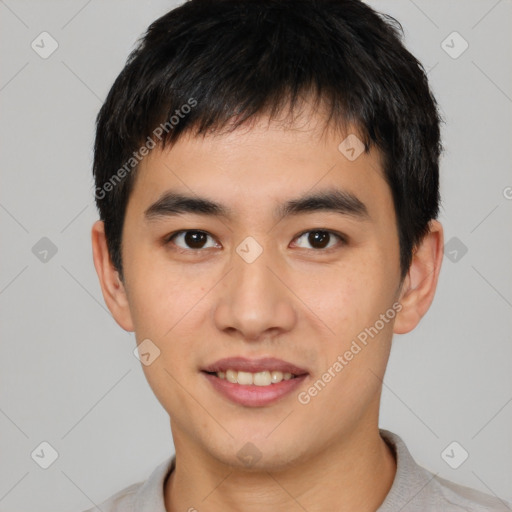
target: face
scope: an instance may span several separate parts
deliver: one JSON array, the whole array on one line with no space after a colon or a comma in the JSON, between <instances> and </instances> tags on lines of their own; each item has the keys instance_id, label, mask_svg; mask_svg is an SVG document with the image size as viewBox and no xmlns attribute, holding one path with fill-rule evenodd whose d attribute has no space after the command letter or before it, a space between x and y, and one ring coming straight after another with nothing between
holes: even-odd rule
<instances>
[{"instance_id":1,"label":"face","mask_svg":"<svg viewBox=\"0 0 512 512\"><path fill-rule=\"evenodd\" d=\"M262 119L250 127L204 137L183 136L171 149L152 151L141 164L127 207L123 235L124 290L127 302L125 315L115 315L122 326L135 332L138 344L144 341L151 363L142 367L157 398L170 415L175 447L184 446L229 465L243 466L251 455L255 466L275 469L296 463L377 425L381 382L387 362L399 296L400 277L398 233L391 192L383 177L380 156L376 151L353 158L352 152L337 149L346 136L324 128L319 119L315 118L289 126ZM189 197L195 201L176 201L176 194Z\"/></svg>"}]
</instances>

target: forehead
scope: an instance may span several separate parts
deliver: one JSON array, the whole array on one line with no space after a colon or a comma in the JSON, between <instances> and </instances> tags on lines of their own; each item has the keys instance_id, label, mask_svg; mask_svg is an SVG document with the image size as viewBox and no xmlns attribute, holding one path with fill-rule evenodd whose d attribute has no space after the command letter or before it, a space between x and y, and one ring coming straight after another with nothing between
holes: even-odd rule
<instances>
[{"instance_id":1,"label":"forehead","mask_svg":"<svg viewBox=\"0 0 512 512\"><path fill-rule=\"evenodd\" d=\"M389 188L384 178L380 152L373 148L367 153L355 154L361 151L362 145L355 129L348 130L344 133L333 127L327 127L321 118L312 116L298 120L292 124L261 118L250 124L241 126L232 131L223 131L197 135L190 131L186 133L171 146L164 149L156 147L139 165L131 199L145 210L168 190L185 194L209 198L225 205L230 212L250 210L255 214L254 206L262 207L270 202L280 202L285 198L304 196L307 191L312 192L336 188L368 205L368 212L374 210L371 204L382 203L383 208L392 206ZM278 211L274 205L272 212Z\"/></svg>"}]
</instances>

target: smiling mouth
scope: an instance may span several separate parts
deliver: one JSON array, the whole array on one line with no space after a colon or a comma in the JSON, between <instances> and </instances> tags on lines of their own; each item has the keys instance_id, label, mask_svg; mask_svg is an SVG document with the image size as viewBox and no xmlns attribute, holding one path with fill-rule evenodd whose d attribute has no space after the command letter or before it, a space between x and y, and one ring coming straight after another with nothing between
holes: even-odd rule
<instances>
[{"instance_id":1,"label":"smiling mouth","mask_svg":"<svg viewBox=\"0 0 512 512\"><path fill-rule=\"evenodd\" d=\"M289 395L302 385L309 373L294 374L277 370L262 370L255 372L239 371L232 369L225 370L209 371L205 370L201 372L217 393L234 403L247 407L259 407L270 406Z\"/></svg>"},{"instance_id":2,"label":"smiling mouth","mask_svg":"<svg viewBox=\"0 0 512 512\"><path fill-rule=\"evenodd\" d=\"M201 368L201 372L216 392L232 402L247 407L258 407L269 406L283 399L303 384L305 380L309 377L309 373L306 369L285 360L273 357L263 357L250 359L246 357L237 356L220 359Z\"/></svg>"}]
</instances>

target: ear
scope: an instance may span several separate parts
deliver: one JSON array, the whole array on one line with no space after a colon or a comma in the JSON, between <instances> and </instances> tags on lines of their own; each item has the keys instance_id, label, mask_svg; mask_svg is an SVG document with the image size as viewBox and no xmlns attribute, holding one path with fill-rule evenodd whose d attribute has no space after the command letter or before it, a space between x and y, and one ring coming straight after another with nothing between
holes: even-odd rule
<instances>
[{"instance_id":1,"label":"ear","mask_svg":"<svg viewBox=\"0 0 512 512\"><path fill-rule=\"evenodd\" d=\"M399 297L399 303L403 306L396 317L394 325L394 333L403 334L413 330L428 310L434 298L443 257L444 237L442 225L437 220L431 220L429 231L414 252L411 265L402 285Z\"/></svg>"},{"instance_id":2,"label":"ear","mask_svg":"<svg viewBox=\"0 0 512 512\"><path fill-rule=\"evenodd\" d=\"M94 265L97 273L105 302L117 323L127 331L134 331L133 323L126 293L125 287L119 276L119 274L112 263L107 245L103 221L98 220L93 225L91 233Z\"/></svg>"}]
</instances>

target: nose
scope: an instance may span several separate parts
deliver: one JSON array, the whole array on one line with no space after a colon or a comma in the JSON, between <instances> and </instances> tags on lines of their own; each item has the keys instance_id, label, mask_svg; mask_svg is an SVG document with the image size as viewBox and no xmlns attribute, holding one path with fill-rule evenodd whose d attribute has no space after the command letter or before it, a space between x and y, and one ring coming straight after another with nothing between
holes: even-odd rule
<instances>
[{"instance_id":1,"label":"nose","mask_svg":"<svg viewBox=\"0 0 512 512\"><path fill-rule=\"evenodd\" d=\"M260 341L291 330L297 322L297 316L294 304L294 296L286 282L286 264L280 260L269 250L265 250L253 261L245 259L234 251L232 258L232 269L223 281L218 291L219 297L214 313L214 320L218 329L228 333L232 336L248 341Z\"/></svg>"}]
</instances>

